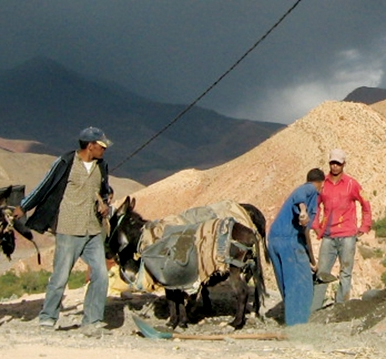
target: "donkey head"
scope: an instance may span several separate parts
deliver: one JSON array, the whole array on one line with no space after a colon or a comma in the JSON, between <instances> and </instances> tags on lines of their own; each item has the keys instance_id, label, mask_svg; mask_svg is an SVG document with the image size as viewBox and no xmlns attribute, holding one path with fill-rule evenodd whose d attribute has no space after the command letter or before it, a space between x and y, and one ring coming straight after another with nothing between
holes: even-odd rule
<instances>
[{"instance_id":1,"label":"donkey head","mask_svg":"<svg viewBox=\"0 0 386 359\"><path fill-rule=\"evenodd\" d=\"M12 215L12 211L7 205L7 201L12 191L12 186L8 186L0 195L0 245L3 252L7 257L9 259L11 259L11 255L15 249L15 237L13 228L14 224L14 220Z\"/></svg>"},{"instance_id":2,"label":"donkey head","mask_svg":"<svg viewBox=\"0 0 386 359\"><path fill-rule=\"evenodd\" d=\"M15 249L15 231L16 231L29 240L33 241L33 235L30 229L25 226L21 221L14 218L13 215L13 211L14 207L8 205L8 200L11 195L13 187L11 185L1 192L0 197L0 245L3 252L7 257L9 259L11 259L11 255Z\"/></svg>"},{"instance_id":3,"label":"donkey head","mask_svg":"<svg viewBox=\"0 0 386 359\"><path fill-rule=\"evenodd\" d=\"M117 260L121 268L121 274L124 280L130 282L134 281L135 274L139 271L140 259L136 256L137 249L143 226L146 222L139 214L134 211L135 203L136 203L134 198L132 199L128 196L125 201L117 210L110 220L111 228L111 233L110 237L106 239L106 244L108 249Z\"/></svg>"}]
</instances>

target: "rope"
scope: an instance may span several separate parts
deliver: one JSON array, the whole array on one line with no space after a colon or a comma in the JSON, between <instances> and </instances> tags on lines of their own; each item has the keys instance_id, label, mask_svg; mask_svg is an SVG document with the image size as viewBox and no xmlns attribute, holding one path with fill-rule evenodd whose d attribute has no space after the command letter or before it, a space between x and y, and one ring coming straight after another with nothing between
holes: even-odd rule
<instances>
[{"instance_id":1,"label":"rope","mask_svg":"<svg viewBox=\"0 0 386 359\"><path fill-rule=\"evenodd\" d=\"M121 215L118 220L117 224L110 235L107 238L106 244L109 245L112 238L115 233L121 224L123 220L126 216L126 214L122 215Z\"/></svg>"},{"instance_id":2,"label":"rope","mask_svg":"<svg viewBox=\"0 0 386 359\"><path fill-rule=\"evenodd\" d=\"M226 71L210 86L199 96L189 105L183 110L171 121L164 127L150 138L133 152L114 167L111 169L110 173L114 172L117 169L133 157L143 149L175 123L204 97L215 87L249 55L260 43L266 39L275 28L279 26L282 21L299 5L302 0L297 0L275 24L256 42Z\"/></svg>"}]
</instances>

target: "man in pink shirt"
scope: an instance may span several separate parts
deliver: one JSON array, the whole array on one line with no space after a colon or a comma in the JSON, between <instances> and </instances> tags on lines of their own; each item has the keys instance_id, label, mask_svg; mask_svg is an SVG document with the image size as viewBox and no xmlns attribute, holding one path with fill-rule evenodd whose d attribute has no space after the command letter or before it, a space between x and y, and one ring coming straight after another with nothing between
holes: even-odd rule
<instances>
[{"instance_id":1,"label":"man in pink shirt","mask_svg":"<svg viewBox=\"0 0 386 359\"><path fill-rule=\"evenodd\" d=\"M322 240L319 252L317 278L323 278L323 275L330 274L332 268L337 258L339 258L340 265L339 280L339 285L335 299L336 304L349 300L356 244L359 237L370 230L371 226L371 209L369 201L365 197L361 185L353 178L343 172L346 161L346 156L344 151L340 149L335 149L330 152L329 163L330 171L325 180L323 189L318 199L319 205L312 227L315 231L318 239L322 238ZM311 310L313 311L322 307L328 283L322 283L314 286L314 297ZM356 202L360 202L362 214L361 223L358 228L356 209Z\"/></svg>"}]
</instances>

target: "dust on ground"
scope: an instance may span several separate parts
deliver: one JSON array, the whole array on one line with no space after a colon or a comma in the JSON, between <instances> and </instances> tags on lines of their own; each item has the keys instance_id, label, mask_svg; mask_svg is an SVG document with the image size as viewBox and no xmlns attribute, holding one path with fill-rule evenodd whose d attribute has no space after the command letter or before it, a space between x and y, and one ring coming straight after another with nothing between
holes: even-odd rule
<instances>
[{"instance_id":1,"label":"dust on ground","mask_svg":"<svg viewBox=\"0 0 386 359\"><path fill-rule=\"evenodd\" d=\"M247 324L236 334L246 334L259 333L267 335L267 339L226 339L218 341L213 340L175 339L151 339L144 337L134 322L132 315L136 314L152 327L162 332L171 331L165 327L168 314L167 304L162 292L154 294L146 293L127 292L108 297L105 316L106 328L89 334L78 326L81 321L85 288L80 288L75 290L66 290L62 305L60 317L55 330L41 330L38 325L38 315L44 299L44 294L31 295L15 300L0 303L0 336L1 356L9 358L36 358L49 357L61 359L71 356L80 356L85 359L99 357L109 358L174 359L187 359L209 358L220 355L223 359L240 358L297 358L302 356L309 358L384 358L386 323L385 293L381 291L371 293L367 299L350 301L342 305L331 305L313 314L309 323L290 327L283 326L283 308L280 297L276 291L271 292L260 312L262 318L256 317L253 312L247 314ZM207 318L199 318L185 330L178 328L174 332L195 335L231 334L236 332L228 324L233 318L235 299L231 290L225 282L211 289L211 296L214 310L213 315ZM285 335L287 339L281 340L272 339L272 334Z\"/></svg>"},{"instance_id":2,"label":"dust on ground","mask_svg":"<svg viewBox=\"0 0 386 359\"><path fill-rule=\"evenodd\" d=\"M210 295L214 310L212 316L205 318L199 316L186 330L178 328L174 332L185 334L210 336L216 334L227 335L236 334L257 334L266 335L266 339L235 339L227 338L222 341L186 339L151 339L143 337L132 316L136 314L152 327L163 332L171 331L165 325L168 315L168 308L163 292L155 293L129 292L125 286L119 287L123 282L116 284L117 290L111 292L108 297L105 316L106 328L89 336L79 326L82 316L85 288L66 290L56 330L41 330L38 325L38 314L43 304L44 294L30 295L14 300L0 302L0 356L24 359L27 355L30 359L46 357L62 359L72 356L87 358L103 357L107 359L131 358L152 359L191 359L209 358L220 354L224 359L243 358L297 358L303 356L309 358L384 358L386 323L386 290L369 290L360 298L353 299L343 304L328 303L323 309L313 313L308 324L285 327L283 323L283 304L275 286L268 281L269 295L260 311L261 318L257 317L252 312L247 313L247 322L243 329L235 332L227 323L232 320L236 301L226 281L211 289ZM12 263L16 271L30 267L34 269L43 268L49 271L52 264L53 246L52 237L44 238L37 239L42 257L42 265L37 265L35 248L26 240L19 241L11 263L6 263L6 268ZM271 339L285 334L286 340ZM252 308L252 289L248 309ZM2 256L1 263L4 268L6 259ZM266 271L267 280L271 277Z\"/></svg>"}]
</instances>

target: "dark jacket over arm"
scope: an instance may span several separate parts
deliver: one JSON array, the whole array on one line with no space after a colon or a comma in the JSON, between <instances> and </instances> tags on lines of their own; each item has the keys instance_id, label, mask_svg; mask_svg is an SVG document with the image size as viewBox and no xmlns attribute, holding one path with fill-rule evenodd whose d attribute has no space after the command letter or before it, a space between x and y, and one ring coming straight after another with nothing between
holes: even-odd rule
<instances>
[{"instance_id":1,"label":"dark jacket over arm","mask_svg":"<svg viewBox=\"0 0 386 359\"><path fill-rule=\"evenodd\" d=\"M60 203L67 185L68 180L75 154L74 150L60 157L54 162L50 170L36 188L22 201L21 206L25 213L26 212L35 208L35 211L27 221L26 225L37 232L42 233L49 229L55 230ZM103 160L99 160L98 163L102 176L102 180L100 193L103 199L107 201L108 195L108 172L107 163Z\"/></svg>"}]
</instances>

